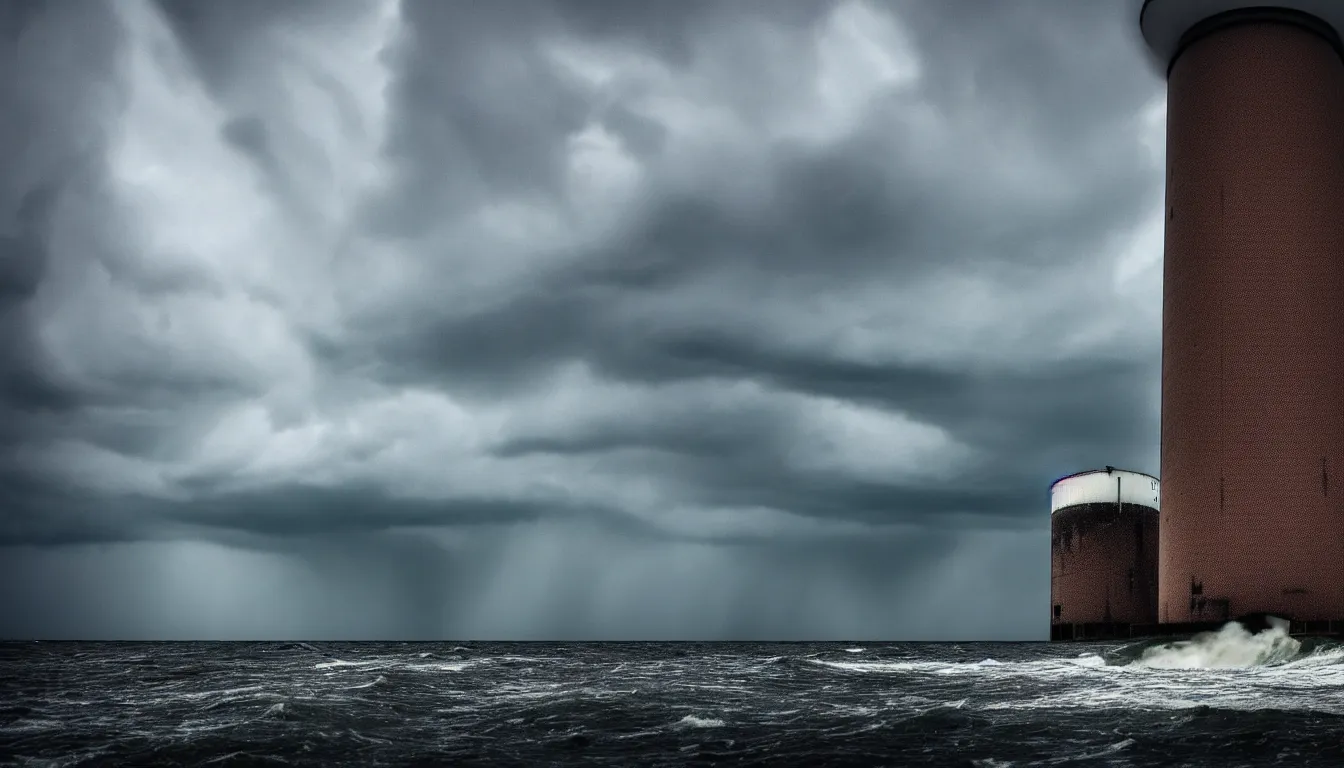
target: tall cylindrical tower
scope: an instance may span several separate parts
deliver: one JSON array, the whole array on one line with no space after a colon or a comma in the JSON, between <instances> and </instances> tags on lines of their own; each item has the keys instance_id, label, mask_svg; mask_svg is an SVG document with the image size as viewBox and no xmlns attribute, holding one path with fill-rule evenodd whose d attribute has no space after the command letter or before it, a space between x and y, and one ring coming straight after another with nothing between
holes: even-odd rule
<instances>
[{"instance_id":1,"label":"tall cylindrical tower","mask_svg":"<svg viewBox=\"0 0 1344 768\"><path fill-rule=\"evenodd\" d=\"M1337 30L1344 29L1344 1L1316 0L1235 2L1231 0L1146 0L1140 13L1143 37L1168 74L1167 177L1163 322L1161 475L1165 488L1161 513L1158 615L1161 623L1217 621L1266 612L1305 621L1344 619L1344 48Z\"/></svg>"},{"instance_id":2,"label":"tall cylindrical tower","mask_svg":"<svg viewBox=\"0 0 1344 768\"><path fill-rule=\"evenodd\" d=\"M1127 635L1129 626L1156 624L1157 574L1159 535L1159 480L1146 474L1109 468L1075 474L1056 481L1051 487L1051 639L1060 640Z\"/></svg>"}]
</instances>

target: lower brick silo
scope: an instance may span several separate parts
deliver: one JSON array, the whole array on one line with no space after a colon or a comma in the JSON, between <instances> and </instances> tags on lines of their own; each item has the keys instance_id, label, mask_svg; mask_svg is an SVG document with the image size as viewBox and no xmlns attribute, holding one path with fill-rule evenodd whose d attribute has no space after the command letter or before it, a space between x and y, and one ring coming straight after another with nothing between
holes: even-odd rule
<instances>
[{"instance_id":1,"label":"lower brick silo","mask_svg":"<svg viewBox=\"0 0 1344 768\"><path fill-rule=\"evenodd\" d=\"M1110 468L1068 475L1051 485L1051 640L1098 639L1129 636L1132 627L1154 625L1157 621L1159 510L1160 484L1152 475Z\"/></svg>"}]
</instances>

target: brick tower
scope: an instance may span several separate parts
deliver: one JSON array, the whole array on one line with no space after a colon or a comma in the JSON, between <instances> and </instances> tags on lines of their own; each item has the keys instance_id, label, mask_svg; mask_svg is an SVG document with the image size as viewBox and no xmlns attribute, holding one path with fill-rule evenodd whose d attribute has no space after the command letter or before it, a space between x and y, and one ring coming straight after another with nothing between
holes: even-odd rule
<instances>
[{"instance_id":1,"label":"brick tower","mask_svg":"<svg viewBox=\"0 0 1344 768\"><path fill-rule=\"evenodd\" d=\"M1161 623L1221 621L1266 613L1309 622L1344 619L1344 45L1344 0L1234 2L1230 0L1146 0L1139 24L1148 47L1168 76L1168 113L1162 375L1160 543L1157 614Z\"/></svg>"}]
</instances>

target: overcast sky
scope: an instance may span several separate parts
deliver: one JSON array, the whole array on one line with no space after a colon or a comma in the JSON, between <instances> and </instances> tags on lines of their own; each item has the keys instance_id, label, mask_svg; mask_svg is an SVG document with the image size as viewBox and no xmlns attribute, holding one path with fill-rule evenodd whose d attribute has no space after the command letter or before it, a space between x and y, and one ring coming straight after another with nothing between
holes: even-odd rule
<instances>
[{"instance_id":1,"label":"overcast sky","mask_svg":"<svg viewBox=\"0 0 1344 768\"><path fill-rule=\"evenodd\" d=\"M1042 639L1048 637L1048 484L1059 475L1109 464L1157 474L1164 86L1137 43L1135 9L1125 2L924 0L906 2L519 0L486 3L407 0L8 2L0 5L0 637L116 638L617 639Z\"/></svg>"}]
</instances>

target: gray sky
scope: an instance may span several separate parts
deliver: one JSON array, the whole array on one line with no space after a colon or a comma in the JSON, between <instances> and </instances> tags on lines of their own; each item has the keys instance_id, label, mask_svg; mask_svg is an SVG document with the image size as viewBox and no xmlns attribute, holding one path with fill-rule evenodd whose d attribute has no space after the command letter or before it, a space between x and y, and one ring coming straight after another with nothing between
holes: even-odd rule
<instances>
[{"instance_id":1,"label":"gray sky","mask_svg":"<svg viewBox=\"0 0 1344 768\"><path fill-rule=\"evenodd\" d=\"M1048 483L1062 474L1108 464L1157 473L1164 89L1137 42L1135 9L1125 2L928 0L886 3L743 0L737 2L269 0L127 2L0 3L0 101L0 629L0 636L144 638L845 639L1044 639L1048 634Z\"/></svg>"}]
</instances>

